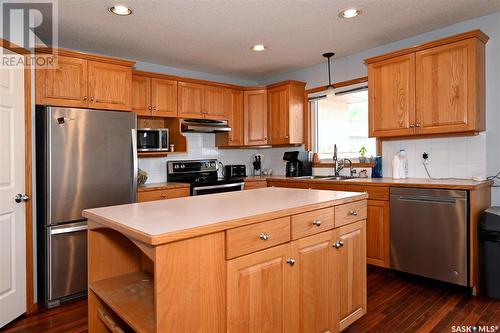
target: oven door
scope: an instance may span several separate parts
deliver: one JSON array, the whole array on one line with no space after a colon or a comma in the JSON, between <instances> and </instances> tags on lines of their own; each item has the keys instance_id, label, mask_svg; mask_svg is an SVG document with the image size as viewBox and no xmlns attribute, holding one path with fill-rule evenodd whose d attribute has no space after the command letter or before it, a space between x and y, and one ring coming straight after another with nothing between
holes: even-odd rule
<instances>
[{"instance_id":1,"label":"oven door","mask_svg":"<svg viewBox=\"0 0 500 333\"><path fill-rule=\"evenodd\" d=\"M218 193L237 191L239 191L243 190L244 185L243 181L238 183L222 184L218 185L202 186L193 186L191 189L191 195L193 196L209 194Z\"/></svg>"}]
</instances>

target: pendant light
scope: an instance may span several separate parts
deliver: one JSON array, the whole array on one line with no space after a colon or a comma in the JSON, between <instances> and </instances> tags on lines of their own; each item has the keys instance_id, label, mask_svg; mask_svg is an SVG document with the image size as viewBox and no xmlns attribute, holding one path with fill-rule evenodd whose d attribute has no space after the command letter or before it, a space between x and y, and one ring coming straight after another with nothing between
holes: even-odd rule
<instances>
[{"instance_id":1,"label":"pendant light","mask_svg":"<svg viewBox=\"0 0 500 333\"><path fill-rule=\"evenodd\" d=\"M335 90L333 85L331 81L331 66L330 62L331 58L336 54L333 52L328 52L323 54L323 57L327 58L328 64L327 62L328 68L328 85L326 91L326 96L330 96L335 95Z\"/></svg>"}]
</instances>

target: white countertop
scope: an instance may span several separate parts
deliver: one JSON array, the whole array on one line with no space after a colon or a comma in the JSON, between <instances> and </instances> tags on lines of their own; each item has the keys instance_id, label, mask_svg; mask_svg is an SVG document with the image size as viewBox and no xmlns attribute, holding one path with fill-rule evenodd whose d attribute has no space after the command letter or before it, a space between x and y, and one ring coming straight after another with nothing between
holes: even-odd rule
<instances>
[{"instance_id":1,"label":"white countertop","mask_svg":"<svg viewBox=\"0 0 500 333\"><path fill-rule=\"evenodd\" d=\"M83 215L89 219L151 244L156 244L196 235L224 230L270 218L276 218L296 213L300 210L306 211L309 205L311 209L318 209L317 205L331 206L367 198L366 194L350 192L280 188L270 188L260 189L172 199L114 206L84 210Z\"/></svg>"}]
</instances>

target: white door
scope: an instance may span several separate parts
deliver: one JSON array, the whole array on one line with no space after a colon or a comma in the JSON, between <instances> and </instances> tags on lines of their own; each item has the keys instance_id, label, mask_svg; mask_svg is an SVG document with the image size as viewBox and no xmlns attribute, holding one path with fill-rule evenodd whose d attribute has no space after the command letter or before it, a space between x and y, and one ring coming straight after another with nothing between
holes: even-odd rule
<instances>
[{"instance_id":1,"label":"white door","mask_svg":"<svg viewBox=\"0 0 500 333\"><path fill-rule=\"evenodd\" d=\"M26 246L25 223L25 206L24 201L16 202L15 198L17 194L24 194L25 188L25 137L24 80L24 70L20 68L8 68L2 67L0 71L0 328L17 317L26 312Z\"/></svg>"}]
</instances>

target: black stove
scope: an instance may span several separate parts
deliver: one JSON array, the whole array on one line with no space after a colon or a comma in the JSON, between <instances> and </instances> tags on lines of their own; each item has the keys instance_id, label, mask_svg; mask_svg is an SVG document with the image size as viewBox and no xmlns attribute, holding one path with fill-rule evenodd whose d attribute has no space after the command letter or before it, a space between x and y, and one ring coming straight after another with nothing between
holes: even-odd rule
<instances>
[{"instance_id":1,"label":"black stove","mask_svg":"<svg viewBox=\"0 0 500 333\"><path fill-rule=\"evenodd\" d=\"M225 192L242 190L244 185L243 178L219 178L217 173L218 163L216 159L206 159L204 160L196 160L174 161L167 162L167 181L172 182L176 182L189 183L191 186L191 195L198 195Z\"/></svg>"}]
</instances>

